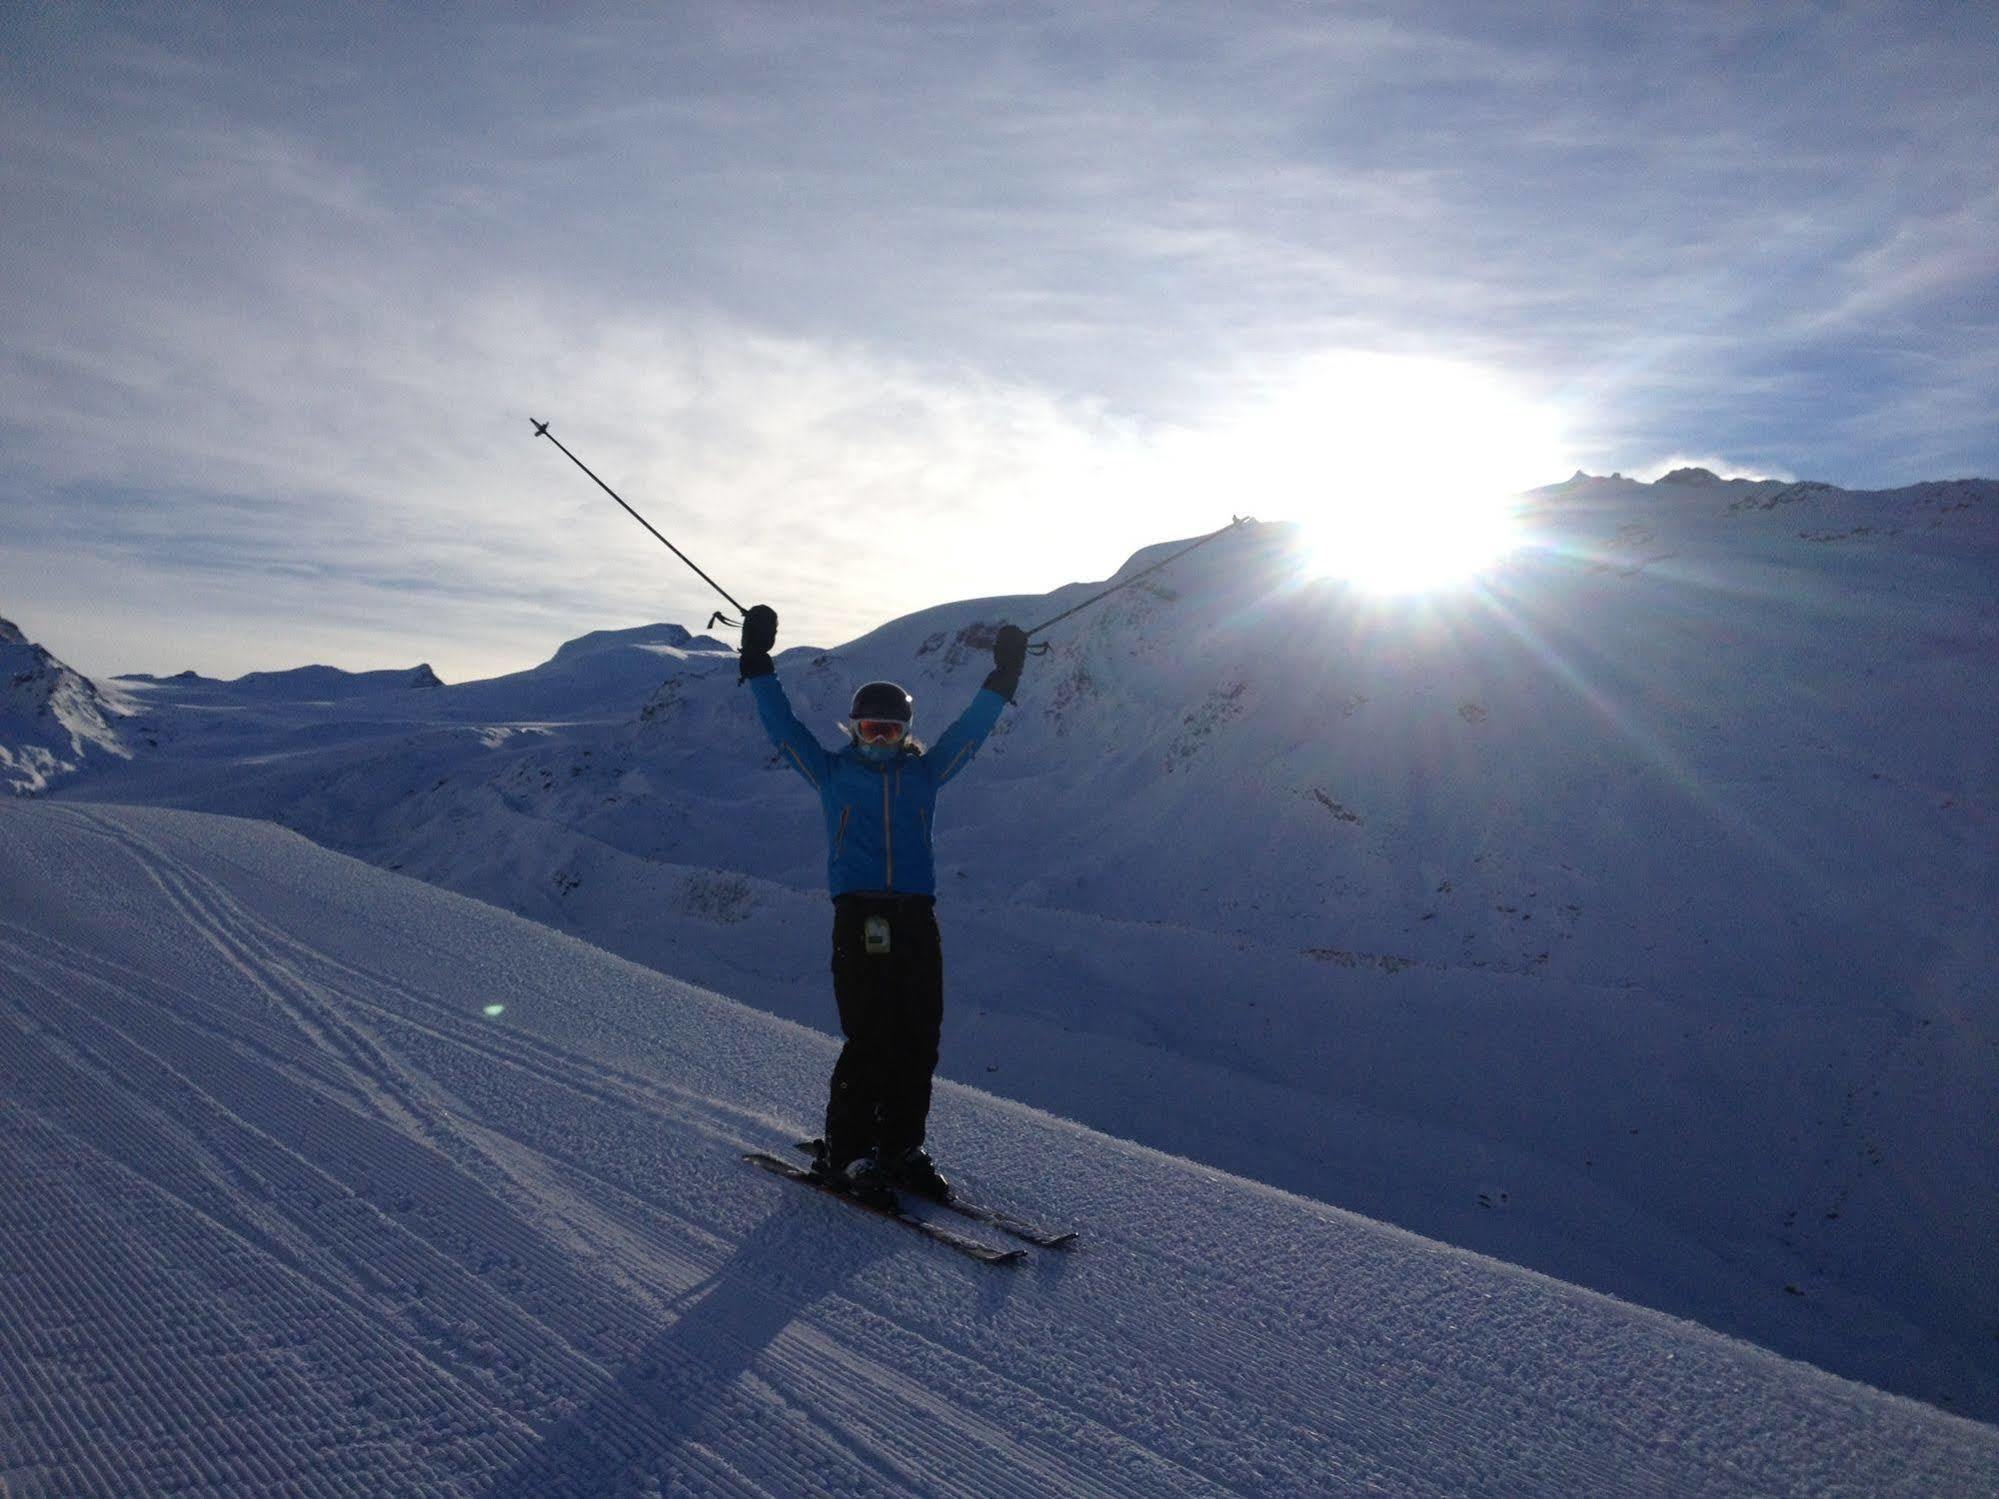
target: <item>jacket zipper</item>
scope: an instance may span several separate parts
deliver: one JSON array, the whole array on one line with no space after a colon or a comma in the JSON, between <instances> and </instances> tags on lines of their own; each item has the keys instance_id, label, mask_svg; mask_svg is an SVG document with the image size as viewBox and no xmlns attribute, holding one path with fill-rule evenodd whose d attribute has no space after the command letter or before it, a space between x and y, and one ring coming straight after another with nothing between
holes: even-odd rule
<instances>
[{"instance_id":1,"label":"jacket zipper","mask_svg":"<svg viewBox=\"0 0 1999 1499\"><path fill-rule=\"evenodd\" d=\"M837 860L844 842L844 839L852 813L852 805L843 805L840 819L833 848L833 857Z\"/></svg>"},{"instance_id":2,"label":"jacket zipper","mask_svg":"<svg viewBox=\"0 0 1999 1499\"><path fill-rule=\"evenodd\" d=\"M885 888L892 891L894 887L892 819L889 776L884 773L883 780L884 832L885 846ZM897 775L899 780L899 769Z\"/></svg>"}]
</instances>

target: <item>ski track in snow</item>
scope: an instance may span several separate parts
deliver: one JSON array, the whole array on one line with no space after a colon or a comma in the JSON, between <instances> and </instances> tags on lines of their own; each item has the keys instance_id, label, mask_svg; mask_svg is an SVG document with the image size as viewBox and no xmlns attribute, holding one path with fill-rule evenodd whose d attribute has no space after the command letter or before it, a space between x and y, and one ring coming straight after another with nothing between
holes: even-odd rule
<instances>
[{"instance_id":1,"label":"ski track in snow","mask_svg":"<svg viewBox=\"0 0 1999 1499\"><path fill-rule=\"evenodd\" d=\"M1084 1246L1009 1270L977 1266L741 1164L741 1149L783 1147L822 1087L830 1043L477 904L339 857L264 825L176 812L44 805L0 808L0 1492L53 1496L157 1492L328 1495L983 1495L1969 1493L1999 1488L1999 1430L1946 1416L1678 1322L1098 1135L953 1085L939 1089L939 1126L982 1197L1083 1227Z\"/></svg>"}]
</instances>

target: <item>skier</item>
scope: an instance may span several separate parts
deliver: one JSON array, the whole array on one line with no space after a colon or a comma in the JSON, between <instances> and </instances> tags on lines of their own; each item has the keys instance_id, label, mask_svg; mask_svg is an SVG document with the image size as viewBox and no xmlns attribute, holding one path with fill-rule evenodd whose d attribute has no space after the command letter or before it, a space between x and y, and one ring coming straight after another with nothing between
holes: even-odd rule
<instances>
[{"instance_id":1,"label":"skier","mask_svg":"<svg viewBox=\"0 0 1999 1499\"><path fill-rule=\"evenodd\" d=\"M884 1201L896 1187L945 1201L951 1190L923 1147L943 1011L941 948L935 917L931 830L936 790L963 770L1016 692L1028 645L1024 630L1002 626L993 647L995 665L970 705L928 749L911 737L914 701L901 686L884 680L863 684L852 697L845 746L828 751L795 715L772 667L778 616L766 605L746 610L741 633L740 680L749 682L763 727L782 758L820 793L829 844L828 877L834 908L832 967L835 996L845 1044L833 1070L818 1175L866 1200Z\"/></svg>"}]
</instances>

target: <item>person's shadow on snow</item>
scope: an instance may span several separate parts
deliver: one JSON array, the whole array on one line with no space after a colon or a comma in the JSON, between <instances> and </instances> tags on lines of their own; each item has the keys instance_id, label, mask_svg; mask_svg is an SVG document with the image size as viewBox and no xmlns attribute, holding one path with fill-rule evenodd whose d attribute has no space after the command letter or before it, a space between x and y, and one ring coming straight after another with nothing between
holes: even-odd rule
<instances>
[{"instance_id":1,"label":"person's shadow on snow","mask_svg":"<svg viewBox=\"0 0 1999 1499\"><path fill-rule=\"evenodd\" d=\"M468 1489L483 1499L654 1494L675 1489L671 1474L693 1489L738 1481L706 1440L727 1428L730 1438L713 1444L740 1451L745 1428L769 1425L776 1445L789 1446L784 1406L743 1392L742 1376L807 1308L895 1249L887 1234L829 1234L824 1213L847 1211L801 1192L786 1196L713 1275L682 1293L669 1310L672 1320L581 1408L539 1436L533 1449L499 1474ZM801 1362L816 1363L823 1356L801 1350Z\"/></svg>"}]
</instances>

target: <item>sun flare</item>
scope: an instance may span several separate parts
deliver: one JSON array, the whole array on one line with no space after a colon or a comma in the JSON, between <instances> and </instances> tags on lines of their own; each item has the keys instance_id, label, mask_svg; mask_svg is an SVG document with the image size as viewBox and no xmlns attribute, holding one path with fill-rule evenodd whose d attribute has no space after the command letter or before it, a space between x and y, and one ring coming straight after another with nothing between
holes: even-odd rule
<instances>
[{"instance_id":1,"label":"sun flare","mask_svg":"<svg viewBox=\"0 0 1999 1499\"><path fill-rule=\"evenodd\" d=\"M1511 495L1489 489L1399 485L1339 497L1326 505L1306 525L1305 566L1314 575L1344 578L1373 592L1395 594L1420 592L1464 582L1505 556L1518 543L1518 527Z\"/></svg>"},{"instance_id":2,"label":"sun flare","mask_svg":"<svg viewBox=\"0 0 1999 1499\"><path fill-rule=\"evenodd\" d=\"M1213 430L1209 461L1232 476L1249 507L1269 519L1289 517L1303 524L1302 564L1314 575L1339 577L1375 593L1404 594L1451 586L1480 574L1521 542L1514 497L1522 490L1563 477L1570 471L1556 413L1474 366L1432 359L1346 353L1315 359L1270 383Z\"/></svg>"}]
</instances>

